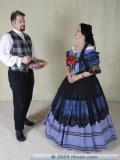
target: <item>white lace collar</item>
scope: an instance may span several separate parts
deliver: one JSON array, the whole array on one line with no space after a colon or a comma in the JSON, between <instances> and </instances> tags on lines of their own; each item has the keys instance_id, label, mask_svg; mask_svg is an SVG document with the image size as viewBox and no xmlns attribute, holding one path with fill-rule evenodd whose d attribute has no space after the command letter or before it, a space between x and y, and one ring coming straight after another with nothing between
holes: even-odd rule
<instances>
[{"instance_id":1,"label":"white lace collar","mask_svg":"<svg viewBox=\"0 0 120 160\"><path fill-rule=\"evenodd\" d=\"M89 46L85 49L88 50L94 49L94 46ZM82 51L77 51L73 48L75 47L73 45L72 48L73 52L77 52L75 53L80 52Z\"/></svg>"}]
</instances>

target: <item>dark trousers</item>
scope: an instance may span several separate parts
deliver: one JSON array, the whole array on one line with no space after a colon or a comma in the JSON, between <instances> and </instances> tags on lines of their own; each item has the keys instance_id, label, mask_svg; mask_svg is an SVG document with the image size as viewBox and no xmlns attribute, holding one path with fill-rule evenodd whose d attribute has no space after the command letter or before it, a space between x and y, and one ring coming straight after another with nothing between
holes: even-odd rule
<instances>
[{"instance_id":1,"label":"dark trousers","mask_svg":"<svg viewBox=\"0 0 120 160\"><path fill-rule=\"evenodd\" d=\"M33 70L29 69L29 71L27 72L13 71L9 69L8 71L8 75L10 86L12 90L13 94L13 98L14 112L15 129L16 130L23 130L24 128L24 122L26 118L27 113L32 99L32 96L34 84L34 75Z\"/></svg>"}]
</instances>

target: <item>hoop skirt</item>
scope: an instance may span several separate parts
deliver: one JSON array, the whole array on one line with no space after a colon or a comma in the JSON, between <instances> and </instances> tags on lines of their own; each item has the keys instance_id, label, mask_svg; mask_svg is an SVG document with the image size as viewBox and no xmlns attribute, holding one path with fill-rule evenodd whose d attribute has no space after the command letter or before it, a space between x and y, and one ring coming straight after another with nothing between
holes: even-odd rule
<instances>
[{"instance_id":1,"label":"hoop skirt","mask_svg":"<svg viewBox=\"0 0 120 160\"><path fill-rule=\"evenodd\" d=\"M111 118L109 114L109 109L103 91L99 82L95 74L93 75L79 80L73 83L69 83L66 76L60 86L54 98L50 109L46 117L44 122L45 126L45 131L47 138L52 140L59 146L70 149L74 149L87 152L106 149L106 145L112 141L117 139L116 133L113 126ZM87 70L91 66L95 66L93 65L99 64L99 57L92 47L88 47L84 54L84 58L82 68L78 62L75 67L75 74L81 73ZM69 52L67 56L72 55L74 51L73 47ZM80 52L78 52L76 56L80 57Z\"/></svg>"}]
</instances>

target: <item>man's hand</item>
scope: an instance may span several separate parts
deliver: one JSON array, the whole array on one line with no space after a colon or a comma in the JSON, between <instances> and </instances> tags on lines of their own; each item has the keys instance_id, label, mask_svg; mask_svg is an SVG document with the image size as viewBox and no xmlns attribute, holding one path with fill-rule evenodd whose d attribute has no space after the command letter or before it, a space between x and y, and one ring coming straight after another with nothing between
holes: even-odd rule
<instances>
[{"instance_id":1,"label":"man's hand","mask_svg":"<svg viewBox=\"0 0 120 160\"><path fill-rule=\"evenodd\" d=\"M32 61L33 59L36 63L40 63L40 59L38 59L34 57L33 57Z\"/></svg>"},{"instance_id":2,"label":"man's hand","mask_svg":"<svg viewBox=\"0 0 120 160\"><path fill-rule=\"evenodd\" d=\"M22 59L22 63L27 64L30 62L31 62L32 58L29 56L24 56Z\"/></svg>"}]
</instances>

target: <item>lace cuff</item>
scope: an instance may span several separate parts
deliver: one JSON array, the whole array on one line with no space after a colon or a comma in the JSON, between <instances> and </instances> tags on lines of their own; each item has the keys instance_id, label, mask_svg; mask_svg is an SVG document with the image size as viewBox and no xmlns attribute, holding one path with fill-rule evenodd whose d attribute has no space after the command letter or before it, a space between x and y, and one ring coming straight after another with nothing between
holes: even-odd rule
<instances>
[{"instance_id":1,"label":"lace cuff","mask_svg":"<svg viewBox=\"0 0 120 160\"><path fill-rule=\"evenodd\" d=\"M97 73L101 73L101 70L99 64L100 63L99 56L99 52L94 51L92 52L91 52L85 55L85 59L84 57L88 70L87 68L87 72L97 74Z\"/></svg>"},{"instance_id":2,"label":"lace cuff","mask_svg":"<svg viewBox=\"0 0 120 160\"><path fill-rule=\"evenodd\" d=\"M90 67L87 71L87 72L96 74L100 74L101 72L101 70L99 64L95 65L94 65Z\"/></svg>"}]
</instances>

